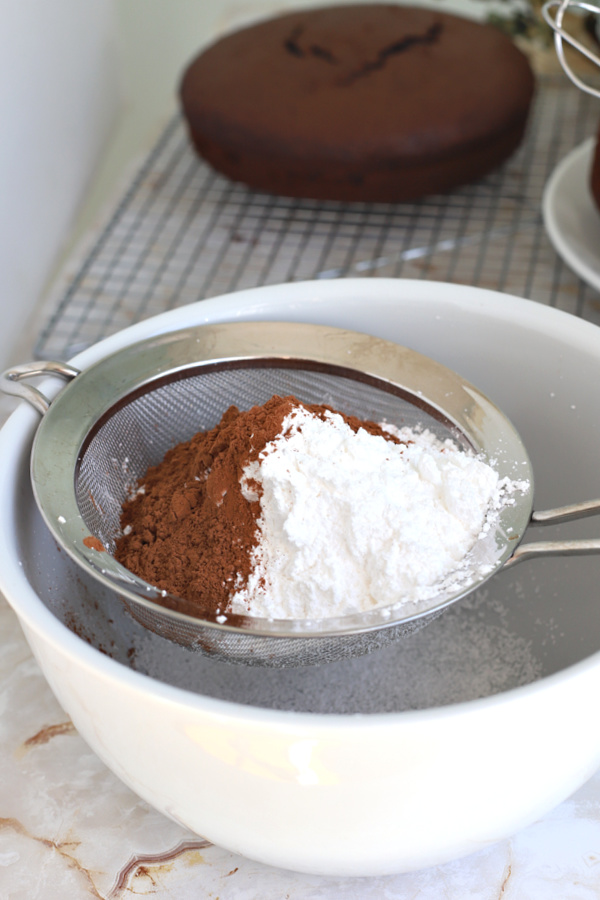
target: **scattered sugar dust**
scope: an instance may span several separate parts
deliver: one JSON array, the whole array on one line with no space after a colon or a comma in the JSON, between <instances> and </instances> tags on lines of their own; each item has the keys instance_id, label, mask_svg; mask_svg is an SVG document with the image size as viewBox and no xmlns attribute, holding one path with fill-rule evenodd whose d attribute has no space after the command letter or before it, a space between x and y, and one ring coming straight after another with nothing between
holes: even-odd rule
<instances>
[{"instance_id":1,"label":"scattered sugar dust","mask_svg":"<svg viewBox=\"0 0 600 900\"><path fill-rule=\"evenodd\" d=\"M212 660L141 631L135 642L135 668L159 679L205 696L256 707L316 713L349 715L399 712L445 706L491 696L537 680L544 675L542 662L536 657L530 641L512 630L510 622L510 596L505 602L490 588L485 587L449 609L420 631L391 645L362 657L312 667L289 669L269 669L229 664Z\"/></svg>"}]
</instances>

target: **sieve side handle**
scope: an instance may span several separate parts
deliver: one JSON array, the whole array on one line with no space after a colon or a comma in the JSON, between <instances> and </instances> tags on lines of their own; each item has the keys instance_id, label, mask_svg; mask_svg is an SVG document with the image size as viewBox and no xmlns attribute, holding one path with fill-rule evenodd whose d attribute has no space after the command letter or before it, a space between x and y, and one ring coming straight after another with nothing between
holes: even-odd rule
<instances>
[{"instance_id":1,"label":"sieve side handle","mask_svg":"<svg viewBox=\"0 0 600 900\"><path fill-rule=\"evenodd\" d=\"M55 375L65 378L68 382L79 375L81 371L63 362L55 361L35 361L14 366L4 371L0 376L0 390L5 393L25 400L39 412L43 415L48 411L51 401L38 389L31 385L22 383L25 379L49 375Z\"/></svg>"},{"instance_id":2,"label":"sieve side handle","mask_svg":"<svg viewBox=\"0 0 600 900\"><path fill-rule=\"evenodd\" d=\"M523 560L548 556L572 556L577 555L600 554L600 539L581 539L566 541L543 541L527 543L519 546L505 564L504 569ZM569 505L553 509L533 512L531 518L531 525L550 525L589 517L600 514L600 498Z\"/></svg>"},{"instance_id":3,"label":"sieve side handle","mask_svg":"<svg viewBox=\"0 0 600 900\"><path fill-rule=\"evenodd\" d=\"M515 552L504 564L503 569L510 567L521 561L548 556L575 556L600 554L600 539L583 540L531 542L518 547Z\"/></svg>"}]
</instances>

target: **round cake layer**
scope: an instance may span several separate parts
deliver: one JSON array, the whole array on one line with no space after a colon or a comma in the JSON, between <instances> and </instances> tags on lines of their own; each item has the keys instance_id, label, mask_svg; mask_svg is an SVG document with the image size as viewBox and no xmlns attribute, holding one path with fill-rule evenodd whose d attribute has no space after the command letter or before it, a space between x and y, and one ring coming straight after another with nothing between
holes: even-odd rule
<instances>
[{"instance_id":1,"label":"round cake layer","mask_svg":"<svg viewBox=\"0 0 600 900\"><path fill-rule=\"evenodd\" d=\"M478 179L505 160L522 140L534 89L534 77L527 59L500 30L439 11L395 5L363 4L312 9L282 15L229 34L200 54L187 68L180 87L181 104L195 148L217 171L257 189L289 196L356 201L399 202L447 190Z\"/></svg>"}]
</instances>

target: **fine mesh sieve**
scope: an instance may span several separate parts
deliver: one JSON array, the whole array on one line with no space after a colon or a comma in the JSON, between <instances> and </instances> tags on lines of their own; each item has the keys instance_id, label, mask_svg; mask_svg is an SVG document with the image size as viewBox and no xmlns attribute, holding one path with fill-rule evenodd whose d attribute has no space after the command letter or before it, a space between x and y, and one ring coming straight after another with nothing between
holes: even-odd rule
<instances>
[{"instance_id":1,"label":"fine mesh sieve","mask_svg":"<svg viewBox=\"0 0 600 900\"><path fill-rule=\"evenodd\" d=\"M3 390L23 395L45 413L33 444L31 467L33 489L43 517L58 542L76 562L117 593L132 615L148 629L187 647L230 662L272 666L312 665L372 651L423 626L451 603L475 589L513 556L531 517L533 478L529 457L513 425L477 388L441 365L409 349L370 336L328 327L293 323L249 322L204 326L164 334L130 346L82 371L58 363L25 365L5 372ZM270 620L249 616L231 617L224 622L197 618L190 603L152 587L121 566L113 557L123 503L149 467L161 461L167 449L216 424L232 403L242 409L266 402L273 394L293 394L306 403L326 403L343 412L400 426L424 426L443 439L448 437L492 462L500 476L525 482L527 487L514 493L514 502L502 509L487 534L477 542L460 583L451 584L426 603L398 605L390 584L390 605L364 613L319 620ZM33 387L19 384L23 378L49 370L73 379L51 403ZM567 552L593 552L572 541Z\"/></svg>"}]
</instances>

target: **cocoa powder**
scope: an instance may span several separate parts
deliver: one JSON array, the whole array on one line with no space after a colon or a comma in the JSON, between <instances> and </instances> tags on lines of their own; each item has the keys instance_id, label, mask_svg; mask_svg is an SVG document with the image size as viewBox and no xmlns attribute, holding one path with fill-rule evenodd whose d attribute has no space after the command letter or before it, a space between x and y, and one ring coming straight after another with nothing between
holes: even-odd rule
<instances>
[{"instance_id":1,"label":"cocoa powder","mask_svg":"<svg viewBox=\"0 0 600 900\"><path fill-rule=\"evenodd\" d=\"M244 584L251 571L250 557L257 540L257 521L260 515L260 500L249 501L242 495L240 478L246 465L257 458L266 445L281 433L283 421L295 407L302 406L322 418L330 408L324 405L301 404L296 398L275 396L266 403L243 412L232 406L225 413L217 426L168 451L161 463L149 469L139 483L141 489L123 505L121 524L124 534L118 539L115 556L124 566L152 585L185 600L197 616L212 618L225 612L234 586ZM377 424L350 416L343 417L355 432L360 428L397 442Z\"/></svg>"}]
</instances>

